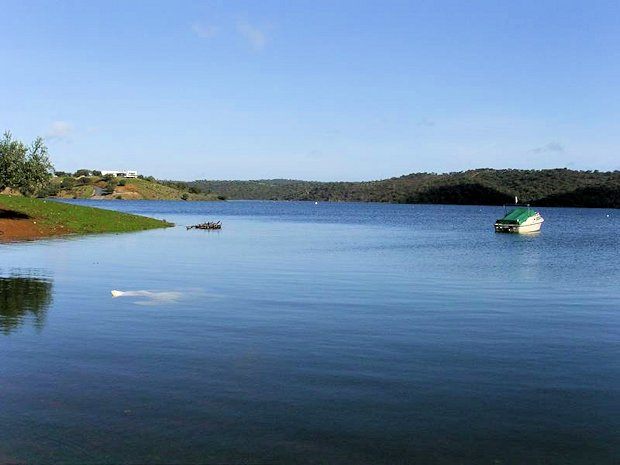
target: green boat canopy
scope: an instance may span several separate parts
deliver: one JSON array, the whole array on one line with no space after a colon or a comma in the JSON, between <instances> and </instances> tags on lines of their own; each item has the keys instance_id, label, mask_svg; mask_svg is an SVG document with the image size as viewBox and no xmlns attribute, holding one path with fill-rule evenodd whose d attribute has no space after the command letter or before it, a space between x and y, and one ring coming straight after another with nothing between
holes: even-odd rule
<instances>
[{"instance_id":1,"label":"green boat canopy","mask_svg":"<svg viewBox=\"0 0 620 465\"><path fill-rule=\"evenodd\" d=\"M529 208L525 207L518 207L508 213L502 218L497 220L496 223L501 224L515 224L520 225L530 217L535 215L537 213L535 211Z\"/></svg>"}]
</instances>

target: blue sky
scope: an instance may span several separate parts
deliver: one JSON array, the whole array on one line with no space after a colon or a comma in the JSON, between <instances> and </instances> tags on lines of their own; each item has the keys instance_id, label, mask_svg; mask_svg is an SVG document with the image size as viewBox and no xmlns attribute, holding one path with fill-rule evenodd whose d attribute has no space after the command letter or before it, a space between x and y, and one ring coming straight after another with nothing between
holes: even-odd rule
<instances>
[{"instance_id":1,"label":"blue sky","mask_svg":"<svg viewBox=\"0 0 620 465\"><path fill-rule=\"evenodd\" d=\"M11 130L16 138L29 141L38 135L45 137L56 169L132 169L167 180L290 178L314 180L372 180L421 171L444 172L478 168L552 168L620 170L620 1L441 1L320 1L69 1L2 1L3 24L0 36L0 130Z\"/></svg>"}]
</instances>

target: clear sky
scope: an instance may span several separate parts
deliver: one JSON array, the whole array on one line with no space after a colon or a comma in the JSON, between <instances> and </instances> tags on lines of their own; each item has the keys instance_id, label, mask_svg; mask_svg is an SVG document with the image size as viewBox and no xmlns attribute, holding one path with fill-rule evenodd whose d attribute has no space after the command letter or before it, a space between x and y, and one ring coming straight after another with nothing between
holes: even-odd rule
<instances>
[{"instance_id":1,"label":"clear sky","mask_svg":"<svg viewBox=\"0 0 620 465\"><path fill-rule=\"evenodd\" d=\"M282 0L216 1L72 1L0 0L3 21L0 30L0 130L11 130L16 138L30 142L37 134L45 137L55 169L131 169L166 180L290 178L313 180L372 180L423 171L446 172L482 167L620 170L620 2L591 0L447 1Z\"/></svg>"}]
</instances>

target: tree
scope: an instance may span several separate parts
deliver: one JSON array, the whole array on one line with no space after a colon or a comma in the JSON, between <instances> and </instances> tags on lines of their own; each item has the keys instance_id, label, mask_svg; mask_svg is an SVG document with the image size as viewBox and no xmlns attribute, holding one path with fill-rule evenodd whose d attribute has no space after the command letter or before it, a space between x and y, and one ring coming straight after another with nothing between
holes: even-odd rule
<instances>
[{"instance_id":1,"label":"tree","mask_svg":"<svg viewBox=\"0 0 620 465\"><path fill-rule=\"evenodd\" d=\"M23 171L22 171L26 156L27 148L22 142L13 140L10 132L5 132L3 138L0 142L0 192L8 187L13 188L18 188L22 181Z\"/></svg>"},{"instance_id":2,"label":"tree","mask_svg":"<svg viewBox=\"0 0 620 465\"><path fill-rule=\"evenodd\" d=\"M44 190L39 193L39 196L44 197L56 197L60 192L60 186L55 183L51 182L50 181Z\"/></svg>"},{"instance_id":3,"label":"tree","mask_svg":"<svg viewBox=\"0 0 620 465\"><path fill-rule=\"evenodd\" d=\"M47 148L44 143L42 138L37 137L29 149L24 165L24 174L22 182L19 188L23 195L30 196L39 194L47 185L52 177L53 167L47 155Z\"/></svg>"},{"instance_id":4,"label":"tree","mask_svg":"<svg viewBox=\"0 0 620 465\"><path fill-rule=\"evenodd\" d=\"M44 190L52 176L53 168L47 156L47 149L42 138L38 137L29 147L20 141L14 140L10 132L5 132L3 138L0 142L0 191L8 187L19 190L23 195L32 196Z\"/></svg>"},{"instance_id":5,"label":"tree","mask_svg":"<svg viewBox=\"0 0 620 465\"><path fill-rule=\"evenodd\" d=\"M76 182L75 178L71 177L64 177L60 184L60 188L69 190L75 187Z\"/></svg>"},{"instance_id":6,"label":"tree","mask_svg":"<svg viewBox=\"0 0 620 465\"><path fill-rule=\"evenodd\" d=\"M118 180L116 178L112 177L107 181L107 185L104 191L104 195L108 195L113 194L115 189L118 184Z\"/></svg>"},{"instance_id":7,"label":"tree","mask_svg":"<svg viewBox=\"0 0 620 465\"><path fill-rule=\"evenodd\" d=\"M91 171L87 169L80 169L75 172L74 177L89 176L91 175Z\"/></svg>"}]
</instances>

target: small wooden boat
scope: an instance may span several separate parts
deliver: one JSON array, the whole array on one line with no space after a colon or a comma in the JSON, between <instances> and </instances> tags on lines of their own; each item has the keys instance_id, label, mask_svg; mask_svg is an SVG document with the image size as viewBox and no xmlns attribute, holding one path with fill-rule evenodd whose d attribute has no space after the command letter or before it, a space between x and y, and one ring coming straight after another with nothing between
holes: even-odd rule
<instances>
[{"instance_id":1,"label":"small wooden boat","mask_svg":"<svg viewBox=\"0 0 620 465\"><path fill-rule=\"evenodd\" d=\"M218 230L222 228L221 220L216 222L209 222L201 223L196 225L186 226L187 231L188 230L192 229L213 230Z\"/></svg>"}]
</instances>

